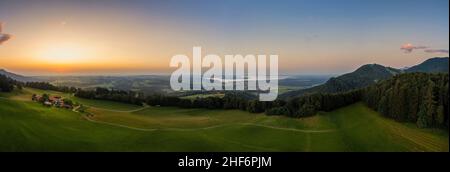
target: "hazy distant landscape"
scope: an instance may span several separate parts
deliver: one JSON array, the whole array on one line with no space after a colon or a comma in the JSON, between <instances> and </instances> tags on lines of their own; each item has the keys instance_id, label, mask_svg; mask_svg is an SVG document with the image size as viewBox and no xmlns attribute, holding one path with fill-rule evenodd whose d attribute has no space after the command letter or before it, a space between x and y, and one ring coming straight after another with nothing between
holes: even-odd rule
<instances>
[{"instance_id":1,"label":"hazy distant landscape","mask_svg":"<svg viewBox=\"0 0 450 172\"><path fill-rule=\"evenodd\" d=\"M97 87L102 87L110 89L125 90L129 90L142 92L148 95L151 94L175 94L171 88L169 83L170 75L141 75L119 76L27 76L15 75L4 70L0 74L4 74L20 81L25 81L48 82L56 86L72 86L85 89L94 89ZM327 81L332 76L326 75L314 75L310 76L306 75L284 75L279 81L279 92L283 93L296 90L308 88L321 84Z\"/></svg>"}]
</instances>

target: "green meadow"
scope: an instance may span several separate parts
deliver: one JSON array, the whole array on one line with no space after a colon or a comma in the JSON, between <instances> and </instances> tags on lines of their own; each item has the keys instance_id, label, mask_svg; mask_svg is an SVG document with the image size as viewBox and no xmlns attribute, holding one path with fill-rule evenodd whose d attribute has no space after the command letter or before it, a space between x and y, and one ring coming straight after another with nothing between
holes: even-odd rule
<instances>
[{"instance_id":1,"label":"green meadow","mask_svg":"<svg viewBox=\"0 0 450 172\"><path fill-rule=\"evenodd\" d=\"M0 151L350 151L362 152L387 151L449 151L448 131L436 129L419 129L414 124L397 122L383 117L363 104L358 103L330 112L322 112L312 117L298 119L260 114L253 114L243 111L231 110L186 109L171 107L144 107L113 102L81 99L63 93L26 88L20 91L15 90L11 93L0 93ZM52 107L45 107L38 103L30 101L33 93L38 94L46 93L67 97L88 107L87 112L83 113Z\"/></svg>"}]
</instances>

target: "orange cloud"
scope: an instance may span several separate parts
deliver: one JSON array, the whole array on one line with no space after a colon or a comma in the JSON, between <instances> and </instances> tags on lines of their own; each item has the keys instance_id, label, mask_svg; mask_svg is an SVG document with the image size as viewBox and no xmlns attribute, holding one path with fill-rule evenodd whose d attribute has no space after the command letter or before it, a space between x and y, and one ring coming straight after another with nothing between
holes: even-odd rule
<instances>
[{"instance_id":1,"label":"orange cloud","mask_svg":"<svg viewBox=\"0 0 450 172\"><path fill-rule=\"evenodd\" d=\"M403 50L404 50L405 53L411 53L413 50L418 49L425 49L429 47L423 46L415 46L409 43L406 44L402 45L400 49Z\"/></svg>"},{"instance_id":2,"label":"orange cloud","mask_svg":"<svg viewBox=\"0 0 450 172\"><path fill-rule=\"evenodd\" d=\"M405 53L411 53L413 50L418 49L424 49L424 52L429 53L449 53L449 50L443 49L431 49L431 47L423 46L415 46L409 43L402 45L400 49L403 50L404 50Z\"/></svg>"}]
</instances>

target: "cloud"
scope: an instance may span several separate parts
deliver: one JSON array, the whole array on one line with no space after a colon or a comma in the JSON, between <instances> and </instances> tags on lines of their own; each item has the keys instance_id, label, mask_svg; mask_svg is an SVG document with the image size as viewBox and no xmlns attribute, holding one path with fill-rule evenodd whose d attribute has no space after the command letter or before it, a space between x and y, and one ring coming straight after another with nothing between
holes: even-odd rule
<instances>
[{"instance_id":1,"label":"cloud","mask_svg":"<svg viewBox=\"0 0 450 172\"><path fill-rule=\"evenodd\" d=\"M404 51L404 53L409 53L414 52L412 51L418 49L422 49L425 51L423 52L430 53L449 53L449 50L443 49L431 49L431 47L423 46L415 46L409 43L402 45L400 49Z\"/></svg>"},{"instance_id":2,"label":"cloud","mask_svg":"<svg viewBox=\"0 0 450 172\"><path fill-rule=\"evenodd\" d=\"M402 45L400 49L404 51L406 53L411 53L413 50L418 49L426 49L429 47L423 46L415 46L409 43Z\"/></svg>"},{"instance_id":3,"label":"cloud","mask_svg":"<svg viewBox=\"0 0 450 172\"><path fill-rule=\"evenodd\" d=\"M12 35L8 34L3 34L2 31L3 27L3 23L1 21L0 24L0 45L5 42L12 38Z\"/></svg>"},{"instance_id":4,"label":"cloud","mask_svg":"<svg viewBox=\"0 0 450 172\"><path fill-rule=\"evenodd\" d=\"M449 50L441 49L427 49L425 50L424 51L424 52L431 53L449 53Z\"/></svg>"},{"instance_id":5,"label":"cloud","mask_svg":"<svg viewBox=\"0 0 450 172\"><path fill-rule=\"evenodd\" d=\"M5 42L12 38L12 35L8 34L0 34L0 45Z\"/></svg>"}]
</instances>

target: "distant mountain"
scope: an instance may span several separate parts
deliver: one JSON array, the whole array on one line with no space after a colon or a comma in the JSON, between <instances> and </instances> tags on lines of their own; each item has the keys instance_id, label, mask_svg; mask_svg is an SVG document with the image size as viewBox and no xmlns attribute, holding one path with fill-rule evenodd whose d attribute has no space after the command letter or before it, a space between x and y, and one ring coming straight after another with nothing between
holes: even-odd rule
<instances>
[{"instance_id":1,"label":"distant mountain","mask_svg":"<svg viewBox=\"0 0 450 172\"><path fill-rule=\"evenodd\" d=\"M377 64L370 64L364 65L359 68L353 72L329 79L326 83L311 88L293 91L285 93L280 95L279 98L284 99L296 97L312 93L335 93L348 91L354 89L365 87L370 85L376 83L381 80L387 79L395 75L402 73L411 73L415 72L434 73L449 73L449 57L434 57L436 58L431 58L415 66L408 68L402 69L398 69L387 67Z\"/></svg>"},{"instance_id":2,"label":"distant mountain","mask_svg":"<svg viewBox=\"0 0 450 172\"><path fill-rule=\"evenodd\" d=\"M445 73L449 73L449 58L447 57L438 57L434 58L431 58L418 65L411 67L405 70L405 72L411 73L412 72L417 72L434 73L438 73L440 72Z\"/></svg>"},{"instance_id":3,"label":"distant mountain","mask_svg":"<svg viewBox=\"0 0 450 172\"><path fill-rule=\"evenodd\" d=\"M20 75L9 72L3 69L0 69L0 75L4 75L12 79L23 82L37 81L38 80L33 78Z\"/></svg>"},{"instance_id":4,"label":"distant mountain","mask_svg":"<svg viewBox=\"0 0 450 172\"><path fill-rule=\"evenodd\" d=\"M398 69L387 67L377 64L368 64L362 66L353 72L349 73L336 77L331 78L324 84L307 89L299 90L290 92L280 95L280 98L288 98L295 97L311 93L315 93L319 92L324 93L334 93L347 91L368 86L377 82L381 80L387 79L397 74L402 73L402 71Z\"/></svg>"}]
</instances>

